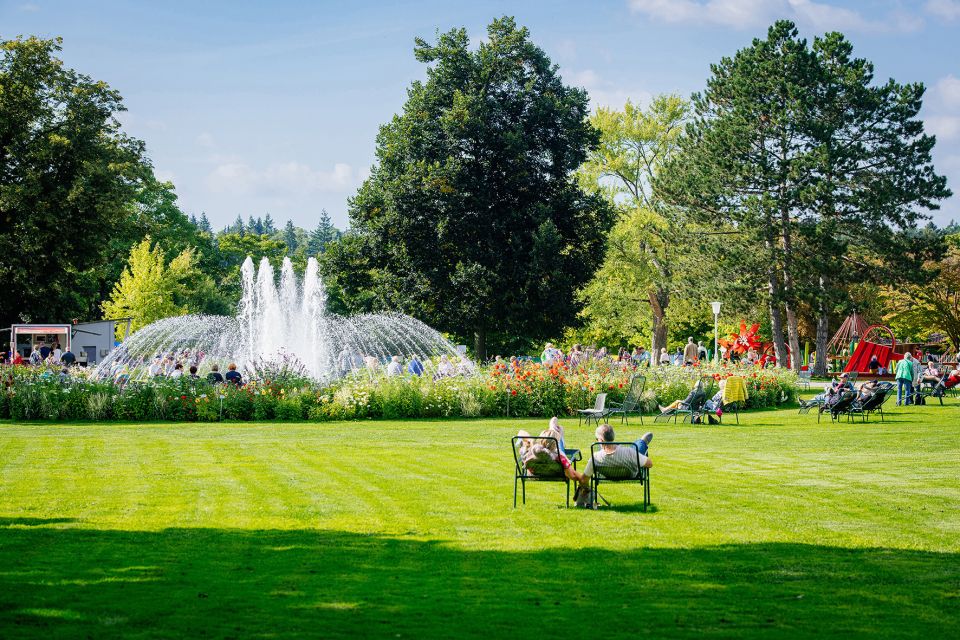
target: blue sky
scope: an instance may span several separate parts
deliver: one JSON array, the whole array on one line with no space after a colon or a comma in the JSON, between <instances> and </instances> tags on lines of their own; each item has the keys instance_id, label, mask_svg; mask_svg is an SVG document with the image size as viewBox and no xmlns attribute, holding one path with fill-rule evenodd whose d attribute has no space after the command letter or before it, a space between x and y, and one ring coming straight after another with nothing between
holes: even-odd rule
<instances>
[{"instance_id":1,"label":"blue sky","mask_svg":"<svg viewBox=\"0 0 960 640\"><path fill-rule=\"evenodd\" d=\"M748 44L778 17L791 18L808 38L832 29L842 31L853 41L856 55L873 60L879 80L920 81L929 87L923 114L929 130L937 133L936 167L960 193L960 0L842 2L838 0L656 0L481 2L292 2L103 2L0 1L0 38L20 35L63 36L66 63L119 89L129 110L122 118L128 132L145 140L159 176L175 182L182 207L191 214L205 211L218 229L237 217L270 213L281 224L289 218L302 227L313 228L323 207L340 227L347 225L346 204L373 162L377 129L402 107L409 83L425 74L412 55L413 38L464 26L474 39L482 37L491 18L513 14L559 66L566 81L587 88L595 103L618 107L628 98L639 101L662 92L690 93L704 86L710 64ZM933 218L940 223L960 218L960 198L954 196Z\"/></svg>"}]
</instances>

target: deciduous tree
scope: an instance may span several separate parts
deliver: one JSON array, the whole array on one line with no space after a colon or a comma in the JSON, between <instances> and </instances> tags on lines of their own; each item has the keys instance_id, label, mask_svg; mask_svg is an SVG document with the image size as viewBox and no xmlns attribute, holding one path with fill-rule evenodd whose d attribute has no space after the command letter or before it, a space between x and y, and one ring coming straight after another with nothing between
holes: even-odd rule
<instances>
[{"instance_id":1,"label":"deciduous tree","mask_svg":"<svg viewBox=\"0 0 960 640\"><path fill-rule=\"evenodd\" d=\"M550 59L511 18L501 18L489 25L488 40L471 49L464 28L441 34L433 45L417 38L415 56L428 65L426 81L412 83L403 111L381 128L377 141L377 164L350 204L351 228L366 240L358 244L368 255L377 290L384 293L383 306L398 307L460 337L474 336L476 356L485 357L487 334L510 333L536 338L561 335L563 328L577 319L574 292L587 282L602 260L604 239L613 221L611 210L601 197L584 193L572 175L598 141L598 131L587 121L588 98L584 90L564 85Z\"/></svg>"}]
</instances>

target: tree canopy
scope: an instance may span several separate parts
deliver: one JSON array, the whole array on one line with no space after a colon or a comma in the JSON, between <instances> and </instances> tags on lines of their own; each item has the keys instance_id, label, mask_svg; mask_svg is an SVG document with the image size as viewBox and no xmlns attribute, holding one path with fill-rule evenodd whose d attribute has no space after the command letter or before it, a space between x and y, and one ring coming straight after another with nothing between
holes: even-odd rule
<instances>
[{"instance_id":1,"label":"tree canopy","mask_svg":"<svg viewBox=\"0 0 960 640\"><path fill-rule=\"evenodd\" d=\"M0 298L0 324L7 325L16 321L48 321L61 318L90 317L102 290L109 287L110 271L102 269L112 259L111 247L101 239L126 235L135 213L131 205L150 170L143 143L124 134L115 116L124 109L120 95L104 83L65 67L57 57L62 41L30 37L0 42L0 251L0 277L8 289L18 293Z\"/></svg>"},{"instance_id":2,"label":"tree canopy","mask_svg":"<svg viewBox=\"0 0 960 640\"><path fill-rule=\"evenodd\" d=\"M428 64L426 81L412 83L403 111L382 127L377 139L377 164L348 207L357 248L364 257L383 306L397 306L458 337L474 336L477 356L485 356L487 335L503 345L511 335L535 339L559 335L576 317L575 291L589 279L602 260L604 238L613 221L612 211L600 196L583 192L572 175L599 141L598 131L587 121L588 97L582 89L566 86L546 54L530 40L528 31L506 16L488 25L488 39L472 50L464 28L441 34L433 44L417 38L414 52L418 61Z\"/></svg>"}]
</instances>

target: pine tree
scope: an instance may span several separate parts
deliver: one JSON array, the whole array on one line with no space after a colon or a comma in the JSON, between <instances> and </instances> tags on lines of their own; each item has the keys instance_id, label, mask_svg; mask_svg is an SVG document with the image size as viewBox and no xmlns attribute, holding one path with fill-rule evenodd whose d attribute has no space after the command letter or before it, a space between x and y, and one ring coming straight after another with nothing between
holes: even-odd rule
<instances>
[{"instance_id":1,"label":"pine tree","mask_svg":"<svg viewBox=\"0 0 960 640\"><path fill-rule=\"evenodd\" d=\"M322 208L320 220L316 228L311 232L307 248L309 253L316 256L321 254L325 251L328 244L339 237L340 233L332 224L330 216L326 210Z\"/></svg>"},{"instance_id":2,"label":"pine tree","mask_svg":"<svg viewBox=\"0 0 960 640\"><path fill-rule=\"evenodd\" d=\"M292 256L296 251L298 246L296 230L292 220L288 220L285 226L283 234L283 240L287 248L287 255Z\"/></svg>"},{"instance_id":3,"label":"pine tree","mask_svg":"<svg viewBox=\"0 0 960 640\"><path fill-rule=\"evenodd\" d=\"M263 225L263 233L269 235L270 235L276 232L273 220L270 214L268 212L264 218Z\"/></svg>"},{"instance_id":4,"label":"pine tree","mask_svg":"<svg viewBox=\"0 0 960 640\"><path fill-rule=\"evenodd\" d=\"M199 224L197 219L195 215L191 214L189 218L190 223L194 226L199 227Z\"/></svg>"},{"instance_id":5,"label":"pine tree","mask_svg":"<svg viewBox=\"0 0 960 640\"><path fill-rule=\"evenodd\" d=\"M224 230L228 233L235 233L241 236L244 236L246 231L242 217L238 214L236 219L233 225Z\"/></svg>"},{"instance_id":6,"label":"pine tree","mask_svg":"<svg viewBox=\"0 0 960 640\"><path fill-rule=\"evenodd\" d=\"M208 233L212 233L212 227L205 213L206 212L202 212L198 225L200 230Z\"/></svg>"}]
</instances>

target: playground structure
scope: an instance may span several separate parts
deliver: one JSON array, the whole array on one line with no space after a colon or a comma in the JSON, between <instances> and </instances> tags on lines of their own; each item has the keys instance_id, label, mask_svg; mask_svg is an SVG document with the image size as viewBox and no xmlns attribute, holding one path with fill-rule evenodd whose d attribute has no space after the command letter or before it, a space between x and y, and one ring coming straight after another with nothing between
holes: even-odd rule
<instances>
[{"instance_id":1,"label":"playground structure","mask_svg":"<svg viewBox=\"0 0 960 640\"><path fill-rule=\"evenodd\" d=\"M897 353L896 349L897 345L895 337L891 329L883 325L870 325L856 344L843 370L847 372L865 373L870 371L869 365L873 357L877 356L880 367L889 370L891 363L903 359L903 352ZM883 338L884 333L889 341Z\"/></svg>"}]
</instances>

